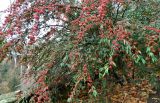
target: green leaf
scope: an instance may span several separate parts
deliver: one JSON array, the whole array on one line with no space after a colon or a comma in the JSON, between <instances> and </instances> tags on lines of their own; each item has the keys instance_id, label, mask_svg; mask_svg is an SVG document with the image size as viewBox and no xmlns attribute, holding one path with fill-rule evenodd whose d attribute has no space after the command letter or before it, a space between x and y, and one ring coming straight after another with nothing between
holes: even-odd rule
<instances>
[{"instance_id":1,"label":"green leaf","mask_svg":"<svg viewBox=\"0 0 160 103\"><path fill-rule=\"evenodd\" d=\"M99 70L101 73L104 69L105 68L100 68Z\"/></svg>"},{"instance_id":2,"label":"green leaf","mask_svg":"<svg viewBox=\"0 0 160 103\"><path fill-rule=\"evenodd\" d=\"M108 68L106 69L104 74L108 74L109 72L108 73L109 69Z\"/></svg>"},{"instance_id":3,"label":"green leaf","mask_svg":"<svg viewBox=\"0 0 160 103\"><path fill-rule=\"evenodd\" d=\"M129 44L128 46L127 44L126 49L127 54L131 54L131 48Z\"/></svg>"},{"instance_id":4,"label":"green leaf","mask_svg":"<svg viewBox=\"0 0 160 103\"><path fill-rule=\"evenodd\" d=\"M98 94L96 90L93 90L93 95L95 98Z\"/></svg>"},{"instance_id":5,"label":"green leaf","mask_svg":"<svg viewBox=\"0 0 160 103\"><path fill-rule=\"evenodd\" d=\"M99 73L99 77L100 79L104 76L103 75L102 73Z\"/></svg>"},{"instance_id":6,"label":"green leaf","mask_svg":"<svg viewBox=\"0 0 160 103\"><path fill-rule=\"evenodd\" d=\"M141 59L139 55L137 55L137 58L135 62L138 63L140 60Z\"/></svg>"},{"instance_id":7,"label":"green leaf","mask_svg":"<svg viewBox=\"0 0 160 103\"><path fill-rule=\"evenodd\" d=\"M108 65L107 63L104 67L105 70L108 69Z\"/></svg>"},{"instance_id":8,"label":"green leaf","mask_svg":"<svg viewBox=\"0 0 160 103\"><path fill-rule=\"evenodd\" d=\"M59 65L62 67L66 66L65 65L63 62Z\"/></svg>"},{"instance_id":9,"label":"green leaf","mask_svg":"<svg viewBox=\"0 0 160 103\"><path fill-rule=\"evenodd\" d=\"M146 62L143 58L142 58L141 60L144 65Z\"/></svg>"},{"instance_id":10,"label":"green leaf","mask_svg":"<svg viewBox=\"0 0 160 103\"><path fill-rule=\"evenodd\" d=\"M71 102L72 100L73 99L69 98L68 97L67 102Z\"/></svg>"},{"instance_id":11,"label":"green leaf","mask_svg":"<svg viewBox=\"0 0 160 103\"><path fill-rule=\"evenodd\" d=\"M154 55L151 51L149 54L150 57L153 57Z\"/></svg>"},{"instance_id":12,"label":"green leaf","mask_svg":"<svg viewBox=\"0 0 160 103\"><path fill-rule=\"evenodd\" d=\"M150 51L150 47L147 47L146 52L147 53L151 52Z\"/></svg>"},{"instance_id":13,"label":"green leaf","mask_svg":"<svg viewBox=\"0 0 160 103\"><path fill-rule=\"evenodd\" d=\"M67 54L63 59L63 62L66 62L68 59L69 58Z\"/></svg>"},{"instance_id":14,"label":"green leaf","mask_svg":"<svg viewBox=\"0 0 160 103\"><path fill-rule=\"evenodd\" d=\"M154 56L153 55L152 60L153 63L157 61L158 59Z\"/></svg>"}]
</instances>

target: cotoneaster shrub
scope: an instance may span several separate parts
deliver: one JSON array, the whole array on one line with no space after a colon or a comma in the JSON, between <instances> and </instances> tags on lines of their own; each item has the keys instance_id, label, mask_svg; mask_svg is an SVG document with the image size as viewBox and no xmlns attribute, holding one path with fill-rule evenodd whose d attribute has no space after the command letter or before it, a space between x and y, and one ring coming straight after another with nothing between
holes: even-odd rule
<instances>
[{"instance_id":1,"label":"cotoneaster shrub","mask_svg":"<svg viewBox=\"0 0 160 103\"><path fill-rule=\"evenodd\" d=\"M118 0L83 0L79 1L75 0L62 1L50 0L17 0L8 9L9 15L7 16L3 25L0 29L1 42L0 49L0 59L2 60L7 56L13 56L10 52L19 53L18 60L23 65L31 64L31 71L29 75L34 75L36 79L35 85L32 89L34 90L34 100L38 103L49 101L53 102L62 99L68 100L69 102L78 97L81 92L84 91L89 94L93 94L93 96L97 96L99 92L95 89L102 87L105 87L101 89L105 94L105 88L107 88L105 84L106 78L116 78L111 80L112 82L116 81L122 85L124 80L130 82L135 79L145 78L148 73L148 69L145 69L149 63L156 63L159 59L160 46L159 27L159 21L158 17L159 13L158 9L159 1L134 1L126 0L128 1Z\"/></svg>"}]
</instances>

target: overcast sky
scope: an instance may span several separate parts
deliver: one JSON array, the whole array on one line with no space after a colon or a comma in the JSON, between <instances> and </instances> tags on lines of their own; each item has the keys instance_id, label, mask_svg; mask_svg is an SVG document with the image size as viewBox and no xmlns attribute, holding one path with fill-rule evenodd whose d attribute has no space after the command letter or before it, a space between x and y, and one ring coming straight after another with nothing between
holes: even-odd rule
<instances>
[{"instance_id":1,"label":"overcast sky","mask_svg":"<svg viewBox=\"0 0 160 103\"><path fill-rule=\"evenodd\" d=\"M10 1L14 1L12 0L0 0L0 11L4 10L10 5Z\"/></svg>"},{"instance_id":2,"label":"overcast sky","mask_svg":"<svg viewBox=\"0 0 160 103\"><path fill-rule=\"evenodd\" d=\"M1 12L2 11L6 10L9 6L11 2L15 1L13 0L0 0L0 19L0 24L3 22L5 15L3 12Z\"/></svg>"}]
</instances>

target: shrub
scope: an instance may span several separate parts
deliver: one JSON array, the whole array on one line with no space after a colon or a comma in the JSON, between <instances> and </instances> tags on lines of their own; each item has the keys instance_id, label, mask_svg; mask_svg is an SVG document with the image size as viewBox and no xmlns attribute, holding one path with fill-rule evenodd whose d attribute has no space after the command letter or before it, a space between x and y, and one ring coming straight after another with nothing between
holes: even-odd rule
<instances>
[{"instance_id":1,"label":"shrub","mask_svg":"<svg viewBox=\"0 0 160 103\"><path fill-rule=\"evenodd\" d=\"M34 71L29 73L34 75L36 79L35 94L35 102L44 102L49 100L48 96L55 97L53 100L57 100L57 98L64 98L61 96L62 86L66 92L64 97L67 97L69 103L75 97L79 97L83 90L89 94L93 94L93 96L97 96L99 92L95 89L101 88L104 95L106 91L106 80L119 83L123 85L125 81L130 82L144 78L146 79L150 73L145 67L150 63L153 64L157 62L159 58L160 47L159 34L160 33L158 16L160 12L156 10L159 8L159 1L139 1L107 0L83 0L79 2L76 0L69 0L68 2L51 0L44 1L42 0L27 1L23 0L18 0L10 7L10 13L6 18L4 25L1 28L2 32L1 34L5 41L1 41L1 48L0 52L2 53L1 58L5 57L10 51L21 55L18 55L20 62L24 65L32 64L32 65L29 71ZM6 41L5 39L10 37L13 39ZM13 53L8 56L14 56ZM18 36L15 38L12 36ZM58 93L58 96L54 96Z\"/></svg>"}]
</instances>

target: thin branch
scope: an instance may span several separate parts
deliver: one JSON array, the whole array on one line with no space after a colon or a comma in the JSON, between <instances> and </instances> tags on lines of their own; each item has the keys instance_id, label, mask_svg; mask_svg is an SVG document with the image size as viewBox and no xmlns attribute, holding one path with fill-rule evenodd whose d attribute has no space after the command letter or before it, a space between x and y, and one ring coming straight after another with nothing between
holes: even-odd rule
<instances>
[{"instance_id":1,"label":"thin branch","mask_svg":"<svg viewBox=\"0 0 160 103\"><path fill-rule=\"evenodd\" d=\"M116 23L118 16L120 7L120 3L118 3L118 7L116 12L116 16L113 23L114 25Z\"/></svg>"},{"instance_id":2,"label":"thin branch","mask_svg":"<svg viewBox=\"0 0 160 103\"><path fill-rule=\"evenodd\" d=\"M126 11L127 11L128 7L126 7L123 12L122 17L123 18Z\"/></svg>"}]
</instances>

